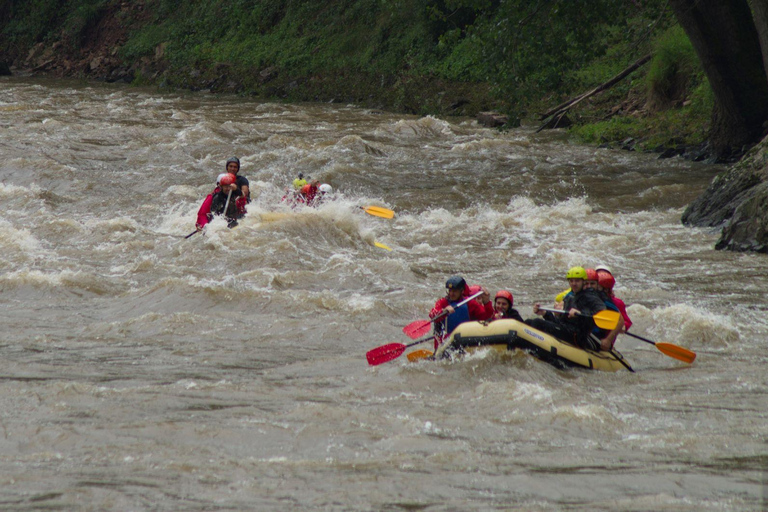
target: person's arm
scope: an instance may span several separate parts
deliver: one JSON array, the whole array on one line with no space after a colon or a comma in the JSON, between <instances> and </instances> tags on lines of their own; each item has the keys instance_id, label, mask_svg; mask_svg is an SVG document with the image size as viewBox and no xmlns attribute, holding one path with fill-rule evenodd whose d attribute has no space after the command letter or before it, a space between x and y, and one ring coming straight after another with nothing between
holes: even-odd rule
<instances>
[{"instance_id":1,"label":"person's arm","mask_svg":"<svg viewBox=\"0 0 768 512\"><path fill-rule=\"evenodd\" d=\"M608 351L612 348L619 333L623 330L624 326L624 322L623 317L620 316L616 327L608 333L608 335L602 339L600 344L601 350Z\"/></svg>"},{"instance_id":2,"label":"person's arm","mask_svg":"<svg viewBox=\"0 0 768 512\"><path fill-rule=\"evenodd\" d=\"M443 312L446 307L450 307L447 298L444 297L437 300L435 305L429 314L429 318L434 318Z\"/></svg>"},{"instance_id":3,"label":"person's arm","mask_svg":"<svg viewBox=\"0 0 768 512\"><path fill-rule=\"evenodd\" d=\"M612 299L614 303L617 307L623 318L624 322L624 331L628 331L632 324L632 322L627 313L625 303L620 299L613 297Z\"/></svg>"}]
</instances>

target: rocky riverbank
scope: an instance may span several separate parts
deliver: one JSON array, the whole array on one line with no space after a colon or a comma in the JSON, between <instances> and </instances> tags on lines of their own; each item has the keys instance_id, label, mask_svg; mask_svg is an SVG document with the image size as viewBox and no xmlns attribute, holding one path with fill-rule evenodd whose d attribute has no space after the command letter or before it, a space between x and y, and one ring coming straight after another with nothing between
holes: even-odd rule
<instances>
[{"instance_id":1,"label":"rocky riverbank","mask_svg":"<svg viewBox=\"0 0 768 512\"><path fill-rule=\"evenodd\" d=\"M696 226L722 227L722 234L715 248L736 251L752 251L768 253L768 137L748 152L743 159L715 178L705 192L689 205L682 217L682 222L687 225Z\"/></svg>"}]
</instances>

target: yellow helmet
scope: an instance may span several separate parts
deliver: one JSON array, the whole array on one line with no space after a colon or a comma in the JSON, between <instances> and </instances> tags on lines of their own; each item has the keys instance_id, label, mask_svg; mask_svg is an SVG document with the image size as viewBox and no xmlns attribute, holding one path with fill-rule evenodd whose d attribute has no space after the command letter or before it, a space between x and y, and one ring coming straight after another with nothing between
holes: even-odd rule
<instances>
[{"instance_id":1,"label":"yellow helmet","mask_svg":"<svg viewBox=\"0 0 768 512\"><path fill-rule=\"evenodd\" d=\"M566 275L566 279L586 279L587 275L586 271L583 267L577 266L569 269Z\"/></svg>"}]
</instances>

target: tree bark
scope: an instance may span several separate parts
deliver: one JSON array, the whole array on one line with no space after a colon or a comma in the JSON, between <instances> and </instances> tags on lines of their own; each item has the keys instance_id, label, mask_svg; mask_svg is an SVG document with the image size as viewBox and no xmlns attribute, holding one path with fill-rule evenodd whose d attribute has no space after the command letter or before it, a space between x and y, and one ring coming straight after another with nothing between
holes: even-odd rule
<instances>
[{"instance_id":1,"label":"tree bark","mask_svg":"<svg viewBox=\"0 0 768 512\"><path fill-rule=\"evenodd\" d=\"M768 73L768 0L750 0L753 14L754 22L757 32L762 52L763 64L767 75Z\"/></svg>"},{"instance_id":2,"label":"tree bark","mask_svg":"<svg viewBox=\"0 0 768 512\"><path fill-rule=\"evenodd\" d=\"M763 124L768 118L768 80L765 69L757 31L747 0L670 0L678 21L688 36L704 68L715 97L711 128L709 137L714 153L722 158L742 153L744 148L758 141L763 133Z\"/></svg>"}]
</instances>

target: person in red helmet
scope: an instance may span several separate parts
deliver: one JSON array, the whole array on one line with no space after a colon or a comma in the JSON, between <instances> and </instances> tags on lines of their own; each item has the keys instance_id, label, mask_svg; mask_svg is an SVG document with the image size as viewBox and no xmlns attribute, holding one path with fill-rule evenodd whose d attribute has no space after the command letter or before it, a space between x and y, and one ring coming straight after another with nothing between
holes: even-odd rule
<instances>
[{"instance_id":1,"label":"person in red helmet","mask_svg":"<svg viewBox=\"0 0 768 512\"><path fill-rule=\"evenodd\" d=\"M517 310L513 308L514 300L511 292L504 290L499 290L494 299L494 308L495 312L494 317L496 319L513 319L522 322L524 321Z\"/></svg>"},{"instance_id":2,"label":"person in red helmet","mask_svg":"<svg viewBox=\"0 0 768 512\"><path fill-rule=\"evenodd\" d=\"M584 282L584 289L592 289L596 290L598 283L598 275L596 270L591 268L585 269L586 274L586 278Z\"/></svg>"},{"instance_id":3,"label":"person in red helmet","mask_svg":"<svg viewBox=\"0 0 768 512\"><path fill-rule=\"evenodd\" d=\"M319 187L319 180L311 180L310 182L302 186L300 190L301 198L302 202L309 206L314 206Z\"/></svg>"},{"instance_id":4,"label":"person in red helmet","mask_svg":"<svg viewBox=\"0 0 768 512\"><path fill-rule=\"evenodd\" d=\"M615 279L608 270L598 270L598 291L602 291L615 305L622 316L624 321L624 331L628 330L631 326L632 322L628 315L624 301L615 296L613 292L613 289L615 285Z\"/></svg>"},{"instance_id":5,"label":"person in red helmet","mask_svg":"<svg viewBox=\"0 0 768 512\"><path fill-rule=\"evenodd\" d=\"M482 304L476 300L472 300L460 306L456 305L464 300L466 296L464 292L468 287L466 282L461 276L452 276L446 282L446 296L439 299L429 314L430 318L435 318L443 312L447 313L440 322L435 322L435 350L442 342L458 325L465 322L475 320L487 320L493 318L494 312L490 299L490 295L485 288L480 288L483 293L480 297Z\"/></svg>"},{"instance_id":6,"label":"person in red helmet","mask_svg":"<svg viewBox=\"0 0 768 512\"><path fill-rule=\"evenodd\" d=\"M197 230L201 230L213 219L214 215L220 215L224 214L228 221L228 227L234 227L237 223L236 219L243 217L241 216L236 205L236 198L240 193L237 189L235 174L225 173L220 175L217 179L216 187L213 192L206 197L198 211L196 226Z\"/></svg>"}]
</instances>

